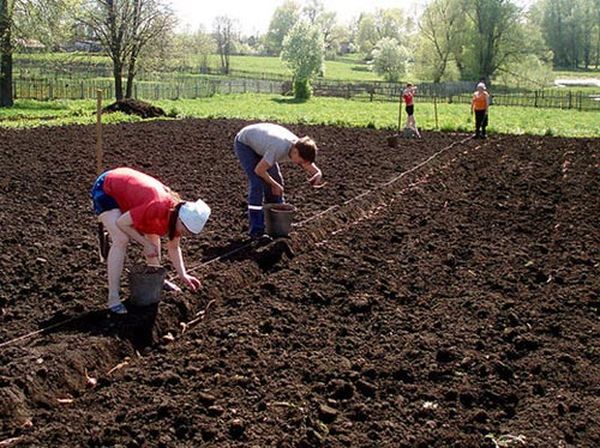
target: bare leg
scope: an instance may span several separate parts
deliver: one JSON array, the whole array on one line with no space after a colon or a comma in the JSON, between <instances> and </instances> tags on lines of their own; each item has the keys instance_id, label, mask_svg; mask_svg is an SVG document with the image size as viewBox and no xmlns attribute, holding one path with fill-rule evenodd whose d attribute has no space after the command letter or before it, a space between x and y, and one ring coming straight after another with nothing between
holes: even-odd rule
<instances>
[{"instance_id":1,"label":"bare leg","mask_svg":"<svg viewBox=\"0 0 600 448\"><path fill-rule=\"evenodd\" d=\"M117 227L116 221L122 214L119 209L114 209L102 213L98 218L102 223L109 233L112 242L107 259L108 283L108 307L119 304L120 302L120 278L122 273L127 246L129 241L129 237Z\"/></svg>"}]
</instances>

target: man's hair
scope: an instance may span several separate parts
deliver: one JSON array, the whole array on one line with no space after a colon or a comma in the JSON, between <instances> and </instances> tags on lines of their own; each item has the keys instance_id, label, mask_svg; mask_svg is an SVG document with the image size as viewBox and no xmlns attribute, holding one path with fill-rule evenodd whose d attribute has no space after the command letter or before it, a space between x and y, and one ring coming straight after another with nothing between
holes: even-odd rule
<instances>
[{"instance_id":1,"label":"man's hair","mask_svg":"<svg viewBox=\"0 0 600 448\"><path fill-rule=\"evenodd\" d=\"M299 156L303 159L311 163L315 162L318 149L316 143L310 137L306 136L301 138L295 143L295 147L297 148Z\"/></svg>"}]
</instances>

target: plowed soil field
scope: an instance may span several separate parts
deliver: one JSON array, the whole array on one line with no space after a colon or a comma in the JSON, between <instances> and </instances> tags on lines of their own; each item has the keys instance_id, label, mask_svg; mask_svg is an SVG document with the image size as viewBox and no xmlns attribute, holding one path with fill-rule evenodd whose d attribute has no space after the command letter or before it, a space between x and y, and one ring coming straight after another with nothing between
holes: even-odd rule
<instances>
[{"instance_id":1,"label":"plowed soil field","mask_svg":"<svg viewBox=\"0 0 600 448\"><path fill-rule=\"evenodd\" d=\"M464 135L425 133L423 140L402 140L396 149L386 144L390 132L317 126L289 126L296 134L313 136L321 148L318 161L328 183L323 189L311 189L300 169L284 164L287 201L298 207L291 242L255 247L246 242L245 179L231 148L235 133L248 122L229 120L182 120L106 126L104 130L104 167L131 166L157 177L188 199L203 198L212 208L211 218L201 235L182 241L187 268L204 282L200 292L166 293L159 307L135 308L123 319L106 314L106 267L98 259L89 191L96 176L94 127L69 127L0 132L0 447L26 447L596 447L600 445L600 144L597 140L498 136L482 141ZM141 260L141 249L131 243L126 268ZM128 283L125 274L121 293L127 297Z\"/></svg>"}]
</instances>

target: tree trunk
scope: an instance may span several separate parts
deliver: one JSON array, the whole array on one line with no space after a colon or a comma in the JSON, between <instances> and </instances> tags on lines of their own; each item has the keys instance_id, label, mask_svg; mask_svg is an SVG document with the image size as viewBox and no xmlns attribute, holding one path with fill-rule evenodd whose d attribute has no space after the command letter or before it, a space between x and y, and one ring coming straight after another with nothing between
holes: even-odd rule
<instances>
[{"instance_id":1,"label":"tree trunk","mask_svg":"<svg viewBox=\"0 0 600 448\"><path fill-rule=\"evenodd\" d=\"M132 98L133 94L133 87L135 75L136 65L136 56L132 54L129 64L128 68L127 77L126 89L125 98Z\"/></svg>"},{"instance_id":2,"label":"tree trunk","mask_svg":"<svg viewBox=\"0 0 600 448\"><path fill-rule=\"evenodd\" d=\"M122 72L122 63L114 61L113 64L113 70L115 85L115 97L117 101L122 100L123 98Z\"/></svg>"},{"instance_id":3,"label":"tree trunk","mask_svg":"<svg viewBox=\"0 0 600 448\"><path fill-rule=\"evenodd\" d=\"M6 54L2 53L0 65L0 107L12 107L14 103L13 104L12 85L12 54Z\"/></svg>"},{"instance_id":4,"label":"tree trunk","mask_svg":"<svg viewBox=\"0 0 600 448\"><path fill-rule=\"evenodd\" d=\"M13 107L12 82L13 84L12 68L13 64L12 59L11 31L12 23L12 18L10 14L8 2L5 0L0 0L0 88L0 107Z\"/></svg>"}]
</instances>

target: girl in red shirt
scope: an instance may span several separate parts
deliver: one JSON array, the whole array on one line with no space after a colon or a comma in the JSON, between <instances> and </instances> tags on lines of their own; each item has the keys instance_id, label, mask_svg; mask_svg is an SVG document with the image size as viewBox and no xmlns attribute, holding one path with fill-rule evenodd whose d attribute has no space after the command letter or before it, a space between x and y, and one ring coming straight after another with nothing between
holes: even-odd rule
<instances>
[{"instance_id":1,"label":"girl in red shirt","mask_svg":"<svg viewBox=\"0 0 600 448\"><path fill-rule=\"evenodd\" d=\"M412 129L419 138L421 137L417 127L415 118L414 117L414 97L417 91L417 87L410 83L406 83L406 87L403 91L403 99L406 105L405 109L407 114L407 118L406 127Z\"/></svg>"},{"instance_id":2,"label":"girl in red shirt","mask_svg":"<svg viewBox=\"0 0 600 448\"><path fill-rule=\"evenodd\" d=\"M153 177L130 168L123 167L107 171L98 177L92 189L92 197L96 214L110 235L112 242L107 259L108 281L108 307L113 313L122 314L128 313L119 296L120 279L123 268L127 245L132 238L144 247L144 254L149 265L158 265L160 261L160 236L168 235L167 249L169 257L180 279L194 291L202 285L196 277L187 274L180 249L180 236L186 234L197 234L201 232L210 214L210 207L200 199L195 202L183 202L178 195Z\"/></svg>"}]
</instances>

